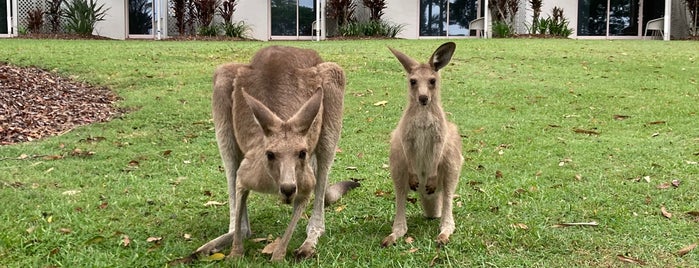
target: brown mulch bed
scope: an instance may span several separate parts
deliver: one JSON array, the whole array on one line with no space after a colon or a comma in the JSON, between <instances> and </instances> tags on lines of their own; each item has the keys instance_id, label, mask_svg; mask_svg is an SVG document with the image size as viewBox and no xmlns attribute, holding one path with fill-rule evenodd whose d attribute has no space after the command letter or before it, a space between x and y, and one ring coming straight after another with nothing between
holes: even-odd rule
<instances>
[{"instance_id":1,"label":"brown mulch bed","mask_svg":"<svg viewBox=\"0 0 699 268\"><path fill-rule=\"evenodd\" d=\"M119 99L117 95L106 88L95 87L85 83L73 81L50 72L32 67L26 68L13 66L0 61L0 145L5 145L28 141L62 134L77 126L98 122L106 122L122 113L113 104Z\"/></svg>"}]
</instances>

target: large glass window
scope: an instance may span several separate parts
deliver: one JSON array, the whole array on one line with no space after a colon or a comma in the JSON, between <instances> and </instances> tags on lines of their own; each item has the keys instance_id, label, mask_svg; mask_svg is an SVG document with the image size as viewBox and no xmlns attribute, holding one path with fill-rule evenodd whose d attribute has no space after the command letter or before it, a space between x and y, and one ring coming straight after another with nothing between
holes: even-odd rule
<instances>
[{"instance_id":1,"label":"large glass window","mask_svg":"<svg viewBox=\"0 0 699 268\"><path fill-rule=\"evenodd\" d=\"M420 16L419 20L421 36L469 36L469 22L478 17L478 4L479 0L420 0Z\"/></svg>"},{"instance_id":2,"label":"large glass window","mask_svg":"<svg viewBox=\"0 0 699 268\"><path fill-rule=\"evenodd\" d=\"M578 3L578 27L577 32L579 36L637 36L642 35L645 25L648 20L663 16L664 0L649 0L581 0ZM642 17L641 29L639 29L639 21Z\"/></svg>"},{"instance_id":3,"label":"large glass window","mask_svg":"<svg viewBox=\"0 0 699 268\"><path fill-rule=\"evenodd\" d=\"M271 0L271 34L274 36L312 36L312 24L315 19L315 0Z\"/></svg>"},{"instance_id":4,"label":"large glass window","mask_svg":"<svg viewBox=\"0 0 699 268\"><path fill-rule=\"evenodd\" d=\"M130 35L153 35L153 0L128 0L128 26Z\"/></svg>"},{"instance_id":5,"label":"large glass window","mask_svg":"<svg viewBox=\"0 0 699 268\"><path fill-rule=\"evenodd\" d=\"M11 3L11 0L0 0L0 34L8 34L9 32L8 21L9 15L8 15L11 9L10 7Z\"/></svg>"}]
</instances>

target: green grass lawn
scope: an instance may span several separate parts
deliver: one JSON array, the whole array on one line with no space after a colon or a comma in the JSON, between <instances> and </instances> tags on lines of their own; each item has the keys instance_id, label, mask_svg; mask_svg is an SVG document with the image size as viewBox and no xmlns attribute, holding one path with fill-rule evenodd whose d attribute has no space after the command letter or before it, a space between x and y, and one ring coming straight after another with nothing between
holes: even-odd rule
<instances>
[{"instance_id":1,"label":"green grass lawn","mask_svg":"<svg viewBox=\"0 0 699 268\"><path fill-rule=\"evenodd\" d=\"M296 263L287 253L287 262L303 267L427 267L607 267L634 266L634 261L653 267L699 267L698 249L683 255L676 252L699 241L699 62L699 43L693 42L504 39L498 40L459 39L452 63L443 69L442 103L463 137L465 161L455 203L456 232L447 246L439 250L433 240L438 233L438 221L422 219L418 203L408 203L409 241L401 240L395 247L380 248L381 239L390 233L394 214L392 186L387 166L389 133L395 126L406 102L404 70L386 47L391 46L424 61L444 40L371 40L312 42L81 41L0 39L0 60L22 66L36 66L91 83L110 87L124 99L117 104L132 111L109 122L80 127L60 136L0 148L0 267L161 267L194 251L197 247L228 230L227 206L204 206L209 201L226 202L226 184L214 136L210 110L211 76L216 65L232 61L247 62L256 50L267 45L289 45L317 49L325 60L336 62L345 69L347 80L343 134L330 181L360 179L363 185L326 210L326 234L318 241L317 258ZM276 198L253 193L249 202L253 238L281 237L292 209L278 204ZM247 241L245 257L237 261L198 261L192 266L269 266L269 256L261 253L267 242ZM305 237L306 218L301 220L288 249L298 248ZM597 226L555 227L559 224L597 222ZM75 148L95 153L89 156L70 156ZM60 160L47 160L41 155L66 155ZM662 216L661 206L673 216ZM158 242L149 242L148 237L161 238Z\"/></svg>"}]
</instances>

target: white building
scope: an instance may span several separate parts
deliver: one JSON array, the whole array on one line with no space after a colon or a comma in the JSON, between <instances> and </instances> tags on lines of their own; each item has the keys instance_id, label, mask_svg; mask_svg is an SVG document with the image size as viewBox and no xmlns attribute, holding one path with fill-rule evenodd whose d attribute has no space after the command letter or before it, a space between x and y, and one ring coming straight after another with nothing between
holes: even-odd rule
<instances>
[{"instance_id":1,"label":"white building","mask_svg":"<svg viewBox=\"0 0 699 268\"><path fill-rule=\"evenodd\" d=\"M570 38L591 38L606 39L643 38L648 20L665 19L661 24L665 39L686 37L691 26L684 0L543 0L541 18L549 16L554 6L562 8L573 32ZM406 39L475 37L476 32L469 28L469 22L483 17L486 36L492 36L492 12L485 12L493 0L386 0L387 7L382 18L387 21L405 26L397 37ZM334 22L322 12L329 0L237 0L236 10L233 16L233 21L242 21L250 27L249 37L260 40L299 40L324 39L326 30L332 31ZM105 20L97 23L94 34L116 39L139 38L158 39L178 35L173 6L174 0L94 0L109 8ZM45 9L46 0L0 0L0 37L15 36L25 28L28 10L38 7ZM517 33L527 33L532 17L532 10L528 0L520 0L519 9L513 19ZM360 0L355 0L357 8L355 14L360 20L367 18L367 11ZM319 21L318 27L320 31L313 31L314 21ZM145 16L146 20L136 20ZM137 26L135 21L142 21Z\"/></svg>"}]
</instances>

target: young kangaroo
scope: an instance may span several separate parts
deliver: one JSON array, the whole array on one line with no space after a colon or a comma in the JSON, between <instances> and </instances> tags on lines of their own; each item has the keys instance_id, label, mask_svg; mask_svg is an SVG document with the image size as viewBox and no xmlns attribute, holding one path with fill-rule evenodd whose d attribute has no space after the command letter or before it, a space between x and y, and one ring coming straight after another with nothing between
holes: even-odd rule
<instances>
[{"instance_id":1,"label":"young kangaroo","mask_svg":"<svg viewBox=\"0 0 699 268\"><path fill-rule=\"evenodd\" d=\"M389 48L407 72L408 84L408 103L396 128L391 135L389 165L394 185L396 213L391 234L383 239L382 246L386 247L393 244L407 232L406 215L406 201L409 188L418 192L424 215L429 218L440 218L440 232L435 241L440 245L446 244L455 228L452 211L452 201L457 186L463 160L461 153L461 139L455 124L448 122L440 101L440 76L438 71L449 63L455 49L455 43L449 42L438 47L427 63L420 63L394 49Z\"/></svg>"},{"instance_id":2,"label":"young kangaroo","mask_svg":"<svg viewBox=\"0 0 699 268\"><path fill-rule=\"evenodd\" d=\"M329 171L334 158L341 131L345 77L342 68L332 62L323 62L318 54L313 50L276 46L260 49L249 64L232 63L219 66L215 72L212 105L216 136L228 183L230 220L228 233L222 235L201 246L194 254L211 254L232 243L231 256L235 257L244 255L243 239L251 235L247 212L247 198L250 190L259 192L278 195L283 203L294 205L290 222L272 255L272 261L283 260L292 234L310 198L312 190L315 195L312 214L308 224L306 241L294 252L299 259L314 256L317 241L324 231L324 205L334 202L350 189L358 186L357 182L345 181L326 187Z\"/></svg>"}]
</instances>

